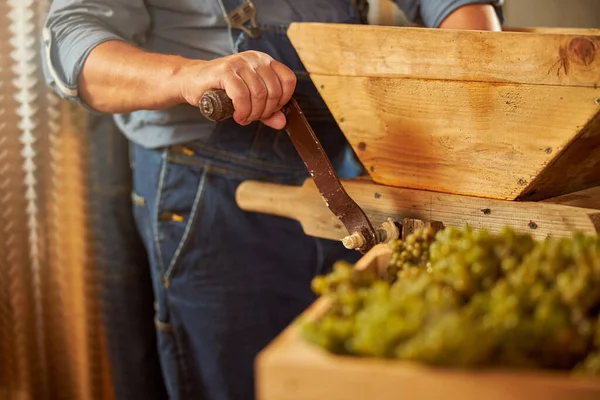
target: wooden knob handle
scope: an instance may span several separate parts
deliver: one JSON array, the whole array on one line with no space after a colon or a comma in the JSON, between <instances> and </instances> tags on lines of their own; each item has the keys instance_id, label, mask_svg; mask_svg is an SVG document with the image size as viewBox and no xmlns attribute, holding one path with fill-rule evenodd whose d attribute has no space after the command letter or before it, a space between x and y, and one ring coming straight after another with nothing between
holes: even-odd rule
<instances>
[{"instance_id":1,"label":"wooden knob handle","mask_svg":"<svg viewBox=\"0 0 600 400\"><path fill-rule=\"evenodd\" d=\"M232 101L226 94L225 90L219 89L212 89L205 92L200 99L199 107L202 114L208 119L217 122L233 117L234 109Z\"/></svg>"}]
</instances>

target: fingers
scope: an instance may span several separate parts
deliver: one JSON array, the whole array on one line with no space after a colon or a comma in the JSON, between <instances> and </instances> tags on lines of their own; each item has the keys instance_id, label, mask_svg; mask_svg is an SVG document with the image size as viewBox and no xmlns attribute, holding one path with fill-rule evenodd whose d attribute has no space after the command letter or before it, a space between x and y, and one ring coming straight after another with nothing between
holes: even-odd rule
<instances>
[{"instance_id":1,"label":"fingers","mask_svg":"<svg viewBox=\"0 0 600 400\"><path fill-rule=\"evenodd\" d=\"M286 66L264 53L249 51L220 60L218 69L213 69L206 75L219 76L219 86L226 91L227 95L232 99L235 111L233 117L238 124L246 125L259 120L275 129L281 129L286 125L285 116L279 111L291 98L294 92L296 84L295 74Z\"/></svg>"},{"instance_id":2,"label":"fingers","mask_svg":"<svg viewBox=\"0 0 600 400\"><path fill-rule=\"evenodd\" d=\"M245 125L249 115L251 114L252 109L251 96L250 91L245 81L236 73L231 73L223 81L221 85L230 99L232 99L234 110L233 118L238 124Z\"/></svg>"},{"instance_id":3,"label":"fingers","mask_svg":"<svg viewBox=\"0 0 600 400\"><path fill-rule=\"evenodd\" d=\"M264 119L268 118L281 108L281 99L283 92L282 85L277 74L271 67L269 64L258 66L256 71L263 81L267 92L263 110L261 114L256 117L260 119ZM252 116L258 115L254 111L258 111L253 108Z\"/></svg>"},{"instance_id":4,"label":"fingers","mask_svg":"<svg viewBox=\"0 0 600 400\"><path fill-rule=\"evenodd\" d=\"M292 70L283 64L277 61L273 60L270 64L272 70L277 74L282 90L278 106L280 108L289 102L295 90L296 86L296 77Z\"/></svg>"},{"instance_id":5,"label":"fingers","mask_svg":"<svg viewBox=\"0 0 600 400\"><path fill-rule=\"evenodd\" d=\"M286 118L284 114L280 111L276 111L276 112L267 118L261 120L264 124L274 129L279 130L284 129L286 125Z\"/></svg>"},{"instance_id":6,"label":"fingers","mask_svg":"<svg viewBox=\"0 0 600 400\"><path fill-rule=\"evenodd\" d=\"M277 110L274 108L266 109L267 102L269 97L269 90L263 76L260 75L259 71L265 74L265 68L261 64L256 71L253 66L250 65L239 73L249 89L250 97L251 110L246 120L249 122L255 121L260 119L264 112L271 114Z\"/></svg>"}]
</instances>

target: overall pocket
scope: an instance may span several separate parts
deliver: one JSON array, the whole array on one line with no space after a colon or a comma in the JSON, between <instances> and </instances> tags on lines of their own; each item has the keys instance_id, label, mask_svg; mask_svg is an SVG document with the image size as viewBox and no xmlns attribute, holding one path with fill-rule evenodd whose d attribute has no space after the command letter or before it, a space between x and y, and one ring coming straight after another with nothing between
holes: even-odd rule
<instances>
[{"instance_id":1,"label":"overall pocket","mask_svg":"<svg viewBox=\"0 0 600 400\"><path fill-rule=\"evenodd\" d=\"M159 176L157 199L153 217L155 224L156 243L158 260L163 276L163 283L167 285L175 270L178 262L182 254L186 249L187 244L197 223L198 210L201 205L204 196L207 171L205 167L192 166L169 161L167 157L164 162Z\"/></svg>"}]
</instances>

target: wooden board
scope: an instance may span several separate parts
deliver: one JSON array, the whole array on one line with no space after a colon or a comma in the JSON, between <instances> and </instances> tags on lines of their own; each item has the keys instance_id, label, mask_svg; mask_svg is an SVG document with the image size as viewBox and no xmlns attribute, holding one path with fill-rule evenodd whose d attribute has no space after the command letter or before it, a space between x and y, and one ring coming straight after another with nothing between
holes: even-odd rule
<instances>
[{"instance_id":1,"label":"wooden board","mask_svg":"<svg viewBox=\"0 0 600 400\"><path fill-rule=\"evenodd\" d=\"M465 31L407 27L355 26L321 23L293 23L288 30L288 36L310 74L323 75L377 77L491 82L596 87L600 84L600 58L597 53L600 43L600 36L593 34L550 33Z\"/></svg>"},{"instance_id":2,"label":"wooden board","mask_svg":"<svg viewBox=\"0 0 600 400\"><path fill-rule=\"evenodd\" d=\"M549 236L569 236L577 230L589 234L597 234L600 230L600 211L563 205L546 203L506 201L398 188L378 185L364 179L342 181L343 185L350 196L361 206L372 223L377 226L382 223L389 217L400 221L405 217L430 221L441 221L446 226L462 226L467 223L477 229L485 228L492 232L498 232L505 225L513 227L517 231L530 233L539 240ZM316 188L313 181L309 179L300 187L252 181L245 181L238 187L236 198L238 205L244 210L281 216L298 220L307 235L335 240L339 240L348 234L340 222L325 205Z\"/></svg>"},{"instance_id":3,"label":"wooden board","mask_svg":"<svg viewBox=\"0 0 600 400\"><path fill-rule=\"evenodd\" d=\"M600 185L600 58L597 53L600 43L600 31L539 28L508 32L493 32L308 23L295 23L289 28L288 35L321 95L374 181L382 184L497 199L538 201Z\"/></svg>"},{"instance_id":4,"label":"wooden board","mask_svg":"<svg viewBox=\"0 0 600 400\"><path fill-rule=\"evenodd\" d=\"M545 200L542 202L549 203L558 204L576 207L586 208L600 210L600 186L572 193Z\"/></svg>"},{"instance_id":5,"label":"wooden board","mask_svg":"<svg viewBox=\"0 0 600 400\"><path fill-rule=\"evenodd\" d=\"M600 113L596 115L572 140L547 166L540 171L522 193L516 199L523 200L536 201L559 195L571 193L600 184Z\"/></svg>"},{"instance_id":6,"label":"wooden board","mask_svg":"<svg viewBox=\"0 0 600 400\"><path fill-rule=\"evenodd\" d=\"M559 34L582 35L593 35L597 36L600 35L600 29L588 28L580 28L558 27L518 27L506 26L501 29L506 32L522 32L527 33L550 34Z\"/></svg>"},{"instance_id":7,"label":"wooden board","mask_svg":"<svg viewBox=\"0 0 600 400\"><path fill-rule=\"evenodd\" d=\"M336 356L306 342L301 337L298 325L294 323L260 353L256 359L256 383L258 400L362 400L366 399L389 400L407 399L414 400L432 400L436 399L455 400L529 400L533 399L556 400L590 400L600 398L600 379L574 377L564 373L530 372L518 372L498 369L492 370L470 371L439 369L397 360L386 360ZM390 251L381 245L373 248L356 264L355 268L382 270L389 260ZM313 320L327 310L328 304L326 298L320 298L299 319Z\"/></svg>"},{"instance_id":8,"label":"wooden board","mask_svg":"<svg viewBox=\"0 0 600 400\"><path fill-rule=\"evenodd\" d=\"M482 197L513 200L517 198L536 200L579 190L600 184L600 127L588 123L600 109L595 99L600 98L600 89L453 81L333 76L313 74L312 78L331 112L361 161L375 182L387 185ZM567 148L577 136L577 141Z\"/></svg>"}]
</instances>

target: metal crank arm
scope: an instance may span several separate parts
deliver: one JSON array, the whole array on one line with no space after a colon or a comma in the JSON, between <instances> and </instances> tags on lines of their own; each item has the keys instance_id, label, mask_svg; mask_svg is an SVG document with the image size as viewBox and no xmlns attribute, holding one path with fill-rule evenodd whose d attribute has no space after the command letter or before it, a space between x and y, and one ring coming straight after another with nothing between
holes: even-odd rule
<instances>
[{"instance_id":1,"label":"metal crank arm","mask_svg":"<svg viewBox=\"0 0 600 400\"><path fill-rule=\"evenodd\" d=\"M282 109L287 121L285 129L300 156L313 179L317 189L330 210L340 221L350 234L342 240L345 247L358 250L364 253L379 243L389 241L399 237L398 227L391 221L384 223L380 229L375 229L362 209L346 192L323 148L296 101L292 98ZM199 107L202 113L206 118L212 121L220 121L231 117L235 111L232 102L223 90L209 90L202 96Z\"/></svg>"}]
</instances>

